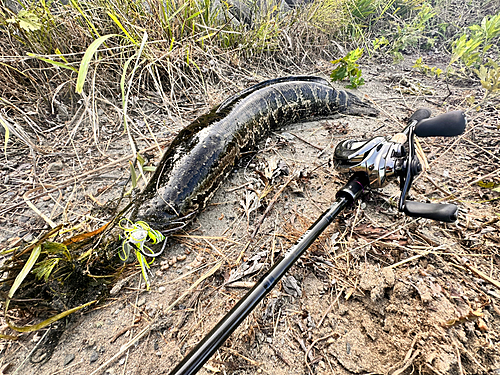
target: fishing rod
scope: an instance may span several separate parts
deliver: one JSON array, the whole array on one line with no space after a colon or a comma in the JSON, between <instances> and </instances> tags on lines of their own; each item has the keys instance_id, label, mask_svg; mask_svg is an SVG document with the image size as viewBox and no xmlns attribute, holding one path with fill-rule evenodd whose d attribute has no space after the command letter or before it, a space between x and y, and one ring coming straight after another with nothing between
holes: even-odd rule
<instances>
[{"instance_id":1,"label":"fishing rod","mask_svg":"<svg viewBox=\"0 0 500 375\"><path fill-rule=\"evenodd\" d=\"M410 201L406 199L414 177L420 173L422 168L415 149L414 136L424 137L437 136L451 137L461 135L464 131L467 122L463 111L454 111L430 118L431 112L426 109L419 109L411 116L405 129L391 138L379 137L361 141L351 140L344 141L337 145L334 155L337 166L342 170L352 173L347 184L337 192L335 201L300 238L261 278L254 286L169 374L172 375L194 375L211 357L265 296L269 293L285 274L344 208L353 204L368 187L379 188L384 186L391 177L399 177L401 192L398 209L409 216L426 218L444 222L452 222L456 220L458 207L452 204L434 204Z\"/></svg>"}]
</instances>

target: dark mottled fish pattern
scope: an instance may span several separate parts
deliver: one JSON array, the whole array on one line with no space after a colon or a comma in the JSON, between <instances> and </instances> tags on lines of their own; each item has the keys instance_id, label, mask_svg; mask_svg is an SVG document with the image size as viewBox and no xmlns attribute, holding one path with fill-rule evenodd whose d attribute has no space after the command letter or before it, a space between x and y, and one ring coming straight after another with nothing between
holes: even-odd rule
<instances>
[{"instance_id":1,"label":"dark mottled fish pattern","mask_svg":"<svg viewBox=\"0 0 500 375\"><path fill-rule=\"evenodd\" d=\"M155 172L138 201L132 217L137 220L144 220L157 229L166 229L172 221L202 209L232 169L243 151L252 147L269 131L287 124L329 117L339 113L353 115L376 115L377 111L348 92L334 89L326 80L311 76L298 76L281 78L263 82L243 91L227 100L207 114L203 115L185 128L178 134L164 154Z\"/></svg>"}]
</instances>

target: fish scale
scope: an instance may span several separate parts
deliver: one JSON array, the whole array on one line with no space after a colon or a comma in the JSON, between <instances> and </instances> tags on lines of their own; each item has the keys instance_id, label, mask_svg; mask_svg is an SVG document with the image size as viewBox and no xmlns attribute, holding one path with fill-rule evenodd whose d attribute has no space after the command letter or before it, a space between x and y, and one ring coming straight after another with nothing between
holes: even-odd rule
<instances>
[{"instance_id":1,"label":"fish scale","mask_svg":"<svg viewBox=\"0 0 500 375\"><path fill-rule=\"evenodd\" d=\"M168 229L171 223L185 216L193 217L192 213L199 212L213 195L240 158L242 151L250 149L271 130L279 128L291 123L327 118L340 113L352 115L377 115L377 111L354 95L344 91L335 89L324 79L312 76L292 76L262 82L233 96L206 114L201 116L179 133L165 152L153 176L138 199L132 215L133 219L146 221L155 229Z\"/></svg>"}]
</instances>

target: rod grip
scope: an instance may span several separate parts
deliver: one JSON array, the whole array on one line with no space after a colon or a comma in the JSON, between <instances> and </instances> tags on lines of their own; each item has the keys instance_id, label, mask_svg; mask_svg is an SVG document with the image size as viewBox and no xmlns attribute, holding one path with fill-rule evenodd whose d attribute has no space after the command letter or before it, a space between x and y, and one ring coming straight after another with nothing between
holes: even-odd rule
<instances>
[{"instance_id":1,"label":"rod grip","mask_svg":"<svg viewBox=\"0 0 500 375\"><path fill-rule=\"evenodd\" d=\"M420 137L442 136L449 137L457 136L463 133L465 129L467 121L463 111L452 111L432 118L429 118L419 121L415 127L415 134Z\"/></svg>"},{"instance_id":2,"label":"rod grip","mask_svg":"<svg viewBox=\"0 0 500 375\"><path fill-rule=\"evenodd\" d=\"M446 222L450 223L456 221L457 217L458 207L453 204L435 204L411 201L405 201L404 212L407 216L414 217L426 218L438 221Z\"/></svg>"}]
</instances>

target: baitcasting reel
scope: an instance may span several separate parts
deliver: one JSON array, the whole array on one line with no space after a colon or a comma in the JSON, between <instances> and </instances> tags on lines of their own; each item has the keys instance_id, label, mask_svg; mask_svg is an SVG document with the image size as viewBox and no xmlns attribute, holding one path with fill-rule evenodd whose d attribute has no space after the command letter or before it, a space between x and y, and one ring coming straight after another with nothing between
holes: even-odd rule
<instances>
[{"instance_id":1,"label":"baitcasting reel","mask_svg":"<svg viewBox=\"0 0 500 375\"><path fill-rule=\"evenodd\" d=\"M335 160L341 170L366 174L372 187L378 188L383 186L389 181L390 177L399 177L401 193L398 206L399 210L409 216L426 218L446 222L454 222L457 218L457 206L450 204L434 204L410 201L405 200L414 178L421 172L422 168L415 151L414 134L420 137L441 136L447 137L458 136L464 132L466 124L465 114L461 111L454 111L430 118L431 112L426 109L419 109L408 119L408 125L402 132L395 135L390 139L380 136L365 141L347 140L337 145L334 155Z\"/></svg>"}]
</instances>

